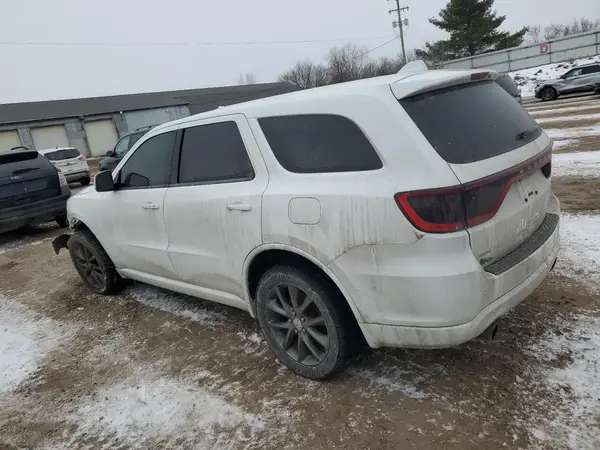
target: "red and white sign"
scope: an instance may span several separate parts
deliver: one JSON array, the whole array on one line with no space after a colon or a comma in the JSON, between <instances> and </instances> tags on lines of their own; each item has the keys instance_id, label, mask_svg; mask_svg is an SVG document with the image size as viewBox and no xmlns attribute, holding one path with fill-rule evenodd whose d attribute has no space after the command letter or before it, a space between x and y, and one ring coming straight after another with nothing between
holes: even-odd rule
<instances>
[{"instance_id":1,"label":"red and white sign","mask_svg":"<svg viewBox=\"0 0 600 450\"><path fill-rule=\"evenodd\" d=\"M547 54L549 52L550 48L549 49L549 44L545 43L541 44L540 45L540 54Z\"/></svg>"}]
</instances>

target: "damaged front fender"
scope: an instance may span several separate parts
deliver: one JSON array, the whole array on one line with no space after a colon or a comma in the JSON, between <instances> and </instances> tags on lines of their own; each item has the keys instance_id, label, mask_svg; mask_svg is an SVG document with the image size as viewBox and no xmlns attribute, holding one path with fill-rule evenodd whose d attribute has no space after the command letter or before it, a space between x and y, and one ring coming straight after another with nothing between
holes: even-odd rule
<instances>
[{"instance_id":1,"label":"damaged front fender","mask_svg":"<svg viewBox=\"0 0 600 450\"><path fill-rule=\"evenodd\" d=\"M52 246L56 255L58 255L61 249L65 248L66 250L68 242L71 236L71 234L62 234L54 239L52 242Z\"/></svg>"}]
</instances>

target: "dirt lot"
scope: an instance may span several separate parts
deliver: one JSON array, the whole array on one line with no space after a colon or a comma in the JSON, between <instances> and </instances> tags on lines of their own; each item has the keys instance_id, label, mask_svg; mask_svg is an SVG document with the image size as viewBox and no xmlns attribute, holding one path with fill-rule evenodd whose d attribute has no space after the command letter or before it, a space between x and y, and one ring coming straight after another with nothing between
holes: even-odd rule
<instances>
[{"instance_id":1,"label":"dirt lot","mask_svg":"<svg viewBox=\"0 0 600 450\"><path fill-rule=\"evenodd\" d=\"M89 294L77 277L67 254L53 255L49 241L61 231L48 225L0 236L0 449L45 448L125 449L130 448L322 449L339 448L377 449L440 448L473 449L525 448L600 448L600 259L600 193L600 177L559 177L552 183L565 211L560 231L564 249L555 272L522 304L501 321L501 332L494 342L473 342L454 349L427 351L389 349L363 352L342 376L328 383L311 382L291 374L274 359L251 318L241 311L174 294L140 284L131 284L122 295L108 298Z\"/></svg>"}]
</instances>

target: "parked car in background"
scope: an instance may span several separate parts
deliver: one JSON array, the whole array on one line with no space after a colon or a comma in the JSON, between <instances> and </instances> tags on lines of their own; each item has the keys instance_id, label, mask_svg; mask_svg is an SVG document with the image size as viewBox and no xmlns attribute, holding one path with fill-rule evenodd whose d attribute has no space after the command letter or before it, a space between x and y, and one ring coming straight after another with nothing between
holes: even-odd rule
<instances>
[{"instance_id":1,"label":"parked car in background","mask_svg":"<svg viewBox=\"0 0 600 450\"><path fill-rule=\"evenodd\" d=\"M71 196L66 177L42 155L35 150L14 150L10 152L0 153L0 233L23 227L27 225L55 220L61 226L66 226L67 199Z\"/></svg>"},{"instance_id":2,"label":"parked car in background","mask_svg":"<svg viewBox=\"0 0 600 450\"><path fill-rule=\"evenodd\" d=\"M103 159L99 164L99 169L112 171L118 165L121 160L137 142L142 137L153 127L145 127L124 135L117 143L112 151L107 152L107 158Z\"/></svg>"},{"instance_id":3,"label":"parked car in background","mask_svg":"<svg viewBox=\"0 0 600 450\"><path fill-rule=\"evenodd\" d=\"M499 74L496 82L507 92L520 104L522 104L522 100L521 91L512 78L507 74Z\"/></svg>"},{"instance_id":4,"label":"parked car in background","mask_svg":"<svg viewBox=\"0 0 600 450\"><path fill-rule=\"evenodd\" d=\"M75 233L62 235L52 241L55 252L67 247L77 272L92 292L116 294L128 278L243 309L256 317L272 351L287 367L306 378L325 379L342 369L347 359L365 341L372 347L440 348L458 345L482 334L494 337L498 318L524 300L541 283L556 262L559 246L559 203L551 189L551 140L524 109L495 82L495 71L427 71L420 61L407 64L398 74L313 89L221 108L155 127L134 146L112 173L104 170L95 177L95 189L73 197L68 204L69 223Z\"/></svg>"},{"instance_id":5,"label":"parked car in background","mask_svg":"<svg viewBox=\"0 0 600 450\"><path fill-rule=\"evenodd\" d=\"M85 186L90 184L90 170L86 159L76 148L70 147L66 147L64 148L58 148L41 150L38 152L43 155L56 167L64 174L68 182L78 182Z\"/></svg>"},{"instance_id":6,"label":"parked car in background","mask_svg":"<svg viewBox=\"0 0 600 450\"><path fill-rule=\"evenodd\" d=\"M559 96L569 94L591 92L597 92L600 88L600 63L595 63L576 67L563 74L559 79L542 81L536 85L535 96L544 101L556 100Z\"/></svg>"}]
</instances>

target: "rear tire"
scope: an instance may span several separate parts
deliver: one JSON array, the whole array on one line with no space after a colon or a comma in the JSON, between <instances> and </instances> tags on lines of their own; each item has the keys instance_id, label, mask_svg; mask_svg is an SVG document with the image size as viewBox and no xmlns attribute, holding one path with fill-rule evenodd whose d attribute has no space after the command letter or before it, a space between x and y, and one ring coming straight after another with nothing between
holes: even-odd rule
<instances>
[{"instance_id":1,"label":"rear tire","mask_svg":"<svg viewBox=\"0 0 600 450\"><path fill-rule=\"evenodd\" d=\"M88 288L94 292L106 295L110 295L118 293L122 288L124 284L123 280L117 272L113 263L101 245L92 233L88 230L77 230L70 238L67 244L72 261L79 275Z\"/></svg>"},{"instance_id":2,"label":"rear tire","mask_svg":"<svg viewBox=\"0 0 600 450\"><path fill-rule=\"evenodd\" d=\"M82 178L80 182L82 186L86 186L90 184L91 180L90 177Z\"/></svg>"},{"instance_id":3,"label":"rear tire","mask_svg":"<svg viewBox=\"0 0 600 450\"><path fill-rule=\"evenodd\" d=\"M558 96L558 94L555 88L551 87L545 87L540 93L540 98L544 101L550 101L555 100Z\"/></svg>"},{"instance_id":4,"label":"rear tire","mask_svg":"<svg viewBox=\"0 0 600 450\"><path fill-rule=\"evenodd\" d=\"M337 374L343 369L350 354L354 335L355 319L342 296L317 274L309 270L291 266L280 265L272 268L264 274L258 285L256 311L259 324L271 349L283 364L297 374L313 380L325 380Z\"/></svg>"}]
</instances>

